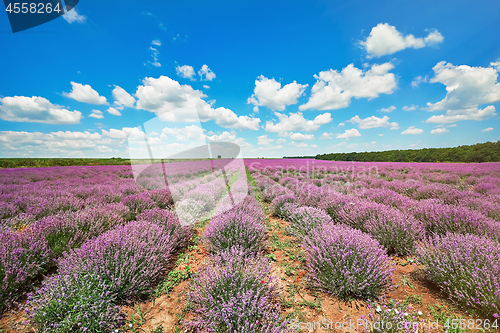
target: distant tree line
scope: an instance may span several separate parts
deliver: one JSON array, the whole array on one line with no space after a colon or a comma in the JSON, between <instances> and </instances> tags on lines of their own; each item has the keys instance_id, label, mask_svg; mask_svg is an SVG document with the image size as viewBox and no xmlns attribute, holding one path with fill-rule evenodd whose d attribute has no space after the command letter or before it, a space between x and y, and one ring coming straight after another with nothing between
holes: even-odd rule
<instances>
[{"instance_id":1,"label":"distant tree line","mask_svg":"<svg viewBox=\"0 0 500 333\"><path fill-rule=\"evenodd\" d=\"M449 148L427 148L421 149L393 150L377 152L367 152L335 153L316 155L316 159L320 160L343 161L380 162L463 162L467 163L484 162L500 162L500 141L494 142L479 143L472 145L466 145Z\"/></svg>"}]
</instances>

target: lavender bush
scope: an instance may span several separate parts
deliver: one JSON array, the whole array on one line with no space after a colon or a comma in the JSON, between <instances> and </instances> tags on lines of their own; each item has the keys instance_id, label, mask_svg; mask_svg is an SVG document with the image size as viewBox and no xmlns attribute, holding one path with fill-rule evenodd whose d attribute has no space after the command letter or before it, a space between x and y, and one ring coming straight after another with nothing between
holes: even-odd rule
<instances>
[{"instance_id":1,"label":"lavender bush","mask_svg":"<svg viewBox=\"0 0 500 333\"><path fill-rule=\"evenodd\" d=\"M198 318L186 324L196 328L212 332L286 332L286 322L280 319L280 311L277 279L269 275L273 265L266 259L254 257L245 258L246 250L236 247L232 247L210 258L209 262L192 280L191 288L188 294L188 301L194 305Z\"/></svg>"},{"instance_id":2,"label":"lavender bush","mask_svg":"<svg viewBox=\"0 0 500 333\"><path fill-rule=\"evenodd\" d=\"M92 207L76 212L50 216L42 219L33 223L33 231L43 236L47 241L55 257L59 256L64 252L74 248L80 247L83 242L87 240L95 237L111 229L116 226L125 222L122 216L127 214L128 208L120 204L108 204L108 205L97 207Z\"/></svg>"},{"instance_id":3,"label":"lavender bush","mask_svg":"<svg viewBox=\"0 0 500 333\"><path fill-rule=\"evenodd\" d=\"M433 282L454 301L468 308L476 308L480 314L488 316L498 316L500 312L500 246L498 242L487 238L468 234L464 235L449 233L445 235L437 235L431 238L428 243L424 243L418 247L418 261L426 266L426 277Z\"/></svg>"},{"instance_id":4,"label":"lavender bush","mask_svg":"<svg viewBox=\"0 0 500 333\"><path fill-rule=\"evenodd\" d=\"M333 222L330 216L323 210L311 207L299 207L292 212L289 219L290 220L290 224L287 229L289 233L301 239L308 234L315 228L319 225L331 223Z\"/></svg>"},{"instance_id":5,"label":"lavender bush","mask_svg":"<svg viewBox=\"0 0 500 333\"><path fill-rule=\"evenodd\" d=\"M302 245L306 253L307 262L308 278L312 285L324 291L343 299L347 299L351 297L372 298L379 294L382 290L391 284L392 273L394 268L390 263L390 259L379 243L368 235L344 225L323 224L319 226L303 239Z\"/></svg>"},{"instance_id":6,"label":"lavender bush","mask_svg":"<svg viewBox=\"0 0 500 333\"><path fill-rule=\"evenodd\" d=\"M265 188L262 193L262 200L265 202L269 203L275 198L278 196L286 194L293 194L293 192L287 188L276 183L275 183L269 187Z\"/></svg>"},{"instance_id":7,"label":"lavender bush","mask_svg":"<svg viewBox=\"0 0 500 333\"><path fill-rule=\"evenodd\" d=\"M141 193L139 194L133 194L123 198L121 202L130 209L130 213L129 220L134 219L137 214L139 214L145 210L155 208L156 206L155 202L145 193Z\"/></svg>"},{"instance_id":8,"label":"lavender bush","mask_svg":"<svg viewBox=\"0 0 500 333\"><path fill-rule=\"evenodd\" d=\"M490 219L479 213L471 210L465 207L450 205L443 205L430 202L422 202L412 210L415 217L424 222L425 228L428 236L435 234L445 234L448 232L461 233L465 234L467 233L487 236L500 242L500 222Z\"/></svg>"},{"instance_id":9,"label":"lavender bush","mask_svg":"<svg viewBox=\"0 0 500 333\"><path fill-rule=\"evenodd\" d=\"M270 208L272 215L278 217L282 219L287 220L295 207L297 207L295 195L281 195L272 200L271 205L270 203Z\"/></svg>"},{"instance_id":10,"label":"lavender bush","mask_svg":"<svg viewBox=\"0 0 500 333\"><path fill-rule=\"evenodd\" d=\"M213 218L203 233L202 237L209 251L215 253L225 250L234 246L238 246L242 248L248 253L255 253L263 251L266 245L266 227L257 219L253 216L234 209Z\"/></svg>"},{"instance_id":11,"label":"lavender bush","mask_svg":"<svg viewBox=\"0 0 500 333\"><path fill-rule=\"evenodd\" d=\"M52 253L46 241L29 228L19 232L0 232L0 312L13 301L17 299L21 294L22 289L28 286L31 281L45 272L52 262Z\"/></svg>"},{"instance_id":12,"label":"lavender bush","mask_svg":"<svg viewBox=\"0 0 500 333\"><path fill-rule=\"evenodd\" d=\"M37 332L109 332L123 324L123 317L119 306L115 304L116 298L113 292L113 287L109 281L98 275L84 274L76 275L57 275L50 278L34 293L30 294L24 308L29 316L30 323L37 328Z\"/></svg>"},{"instance_id":13,"label":"lavender bush","mask_svg":"<svg viewBox=\"0 0 500 333\"><path fill-rule=\"evenodd\" d=\"M155 208L156 209L147 210L136 216L137 221L146 221L157 224L163 227L166 234L171 236L173 244L176 246L176 249L187 245L192 233L192 229L188 226L182 226L177 216L173 212L168 210Z\"/></svg>"},{"instance_id":14,"label":"lavender bush","mask_svg":"<svg viewBox=\"0 0 500 333\"><path fill-rule=\"evenodd\" d=\"M59 261L59 274L63 275L86 274L97 275L102 277L111 283L111 291L120 299L124 299L130 296L147 292L152 283L159 277L170 257L175 246L173 236L166 234L162 226L144 221L133 221L128 224L109 231L85 243L81 247L65 254Z\"/></svg>"},{"instance_id":15,"label":"lavender bush","mask_svg":"<svg viewBox=\"0 0 500 333\"><path fill-rule=\"evenodd\" d=\"M401 256L413 254L417 243L425 237L425 229L422 223L411 216L407 215L396 209L381 206L370 215L367 220L364 227L368 233L382 245L385 247L389 254L395 254Z\"/></svg>"}]
</instances>

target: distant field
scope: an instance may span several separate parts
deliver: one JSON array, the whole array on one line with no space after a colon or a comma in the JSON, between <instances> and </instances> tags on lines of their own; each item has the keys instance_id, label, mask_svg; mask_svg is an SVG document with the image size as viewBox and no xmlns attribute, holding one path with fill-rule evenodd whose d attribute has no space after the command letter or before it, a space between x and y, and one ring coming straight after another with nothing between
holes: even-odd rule
<instances>
[{"instance_id":1,"label":"distant field","mask_svg":"<svg viewBox=\"0 0 500 333\"><path fill-rule=\"evenodd\" d=\"M92 158L2 158L0 161L0 168L4 169L7 168L34 168L43 167L66 166L81 166L104 165L130 165L132 160L134 164L151 163L151 160L147 159L137 159L129 160L131 159L113 158L104 159ZM164 162L192 161L197 159L165 159ZM163 161L160 159L155 159L152 163L159 163Z\"/></svg>"}]
</instances>

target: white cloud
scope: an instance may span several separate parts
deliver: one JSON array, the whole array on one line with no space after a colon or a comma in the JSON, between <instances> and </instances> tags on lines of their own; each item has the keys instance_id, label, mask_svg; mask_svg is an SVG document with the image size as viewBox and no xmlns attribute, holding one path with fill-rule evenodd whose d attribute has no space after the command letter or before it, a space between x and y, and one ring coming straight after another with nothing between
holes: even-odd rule
<instances>
[{"instance_id":1,"label":"white cloud","mask_svg":"<svg viewBox=\"0 0 500 333\"><path fill-rule=\"evenodd\" d=\"M255 82L254 94L248 98L247 103L254 105L254 111L258 113L258 106L264 106L274 111L284 111L287 105L297 104L299 98L303 93L308 85L302 85L294 81L282 87L280 82L277 82L274 78L270 79L260 75Z\"/></svg>"},{"instance_id":2,"label":"white cloud","mask_svg":"<svg viewBox=\"0 0 500 333\"><path fill-rule=\"evenodd\" d=\"M264 135L257 137L258 141L258 145L270 145L272 141L274 141L273 139L269 139L267 135Z\"/></svg>"},{"instance_id":3,"label":"white cloud","mask_svg":"<svg viewBox=\"0 0 500 333\"><path fill-rule=\"evenodd\" d=\"M293 131L315 132L321 127L319 126L332 122L331 113L326 113L318 115L314 120L308 120L304 118L302 112L292 113L289 116L275 112L275 114L278 118L279 122L275 124L271 121L267 121L265 129L267 132L274 133L281 133Z\"/></svg>"},{"instance_id":4,"label":"white cloud","mask_svg":"<svg viewBox=\"0 0 500 333\"><path fill-rule=\"evenodd\" d=\"M102 105L106 105L108 104L107 100L104 96L100 96L98 92L89 85L85 85L71 81L72 89L70 93L63 92L64 96L74 99L80 102L91 104Z\"/></svg>"},{"instance_id":5,"label":"white cloud","mask_svg":"<svg viewBox=\"0 0 500 333\"><path fill-rule=\"evenodd\" d=\"M109 113L116 116L121 116L120 110L119 112L116 108L110 107L109 107L107 111Z\"/></svg>"},{"instance_id":6,"label":"white cloud","mask_svg":"<svg viewBox=\"0 0 500 333\"><path fill-rule=\"evenodd\" d=\"M448 129L443 127L441 127L431 130L431 134L441 134L448 133L449 131Z\"/></svg>"},{"instance_id":7,"label":"white cloud","mask_svg":"<svg viewBox=\"0 0 500 333\"><path fill-rule=\"evenodd\" d=\"M485 104L493 104L500 101L500 83L497 83L498 73L494 68L472 67L466 65L456 66L443 61L434 66L435 77L430 80L431 83L439 82L446 86L447 93L444 99L435 103L427 102L427 111L446 111L446 115L433 116L426 120L427 123L450 123L462 120L483 120L488 119L496 115L494 106L490 105L481 110L479 106Z\"/></svg>"},{"instance_id":8,"label":"white cloud","mask_svg":"<svg viewBox=\"0 0 500 333\"><path fill-rule=\"evenodd\" d=\"M499 71L500 73L500 60L496 62L492 62L491 61L490 66L496 69L498 73Z\"/></svg>"},{"instance_id":9,"label":"white cloud","mask_svg":"<svg viewBox=\"0 0 500 333\"><path fill-rule=\"evenodd\" d=\"M194 125L190 125L183 128L171 128L165 127L162 132L164 134L168 136L170 135L175 136L177 141L191 141L196 142L205 141L206 139L202 128L198 126ZM217 138L213 137L214 139L211 141L224 141Z\"/></svg>"},{"instance_id":10,"label":"white cloud","mask_svg":"<svg viewBox=\"0 0 500 333\"><path fill-rule=\"evenodd\" d=\"M287 142L286 139L280 138L279 138L275 141L279 144L283 144Z\"/></svg>"},{"instance_id":11,"label":"white cloud","mask_svg":"<svg viewBox=\"0 0 500 333\"><path fill-rule=\"evenodd\" d=\"M353 137L357 137L361 136L361 135L357 129L347 129L349 130L344 130L346 131L342 134L337 135L336 138L348 139Z\"/></svg>"},{"instance_id":12,"label":"white cloud","mask_svg":"<svg viewBox=\"0 0 500 333\"><path fill-rule=\"evenodd\" d=\"M292 133L289 138L294 141L301 141L310 140L314 140L314 135L312 134Z\"/></svg>"},{"instance_id":13,"label":"white cloud","mask_svg":"<svg viewBox=\"0 0 500 333\"><path fill-rule=\"evenodd\" d=\"M394 122L390 123L389 120L390 118L387 116L382 117L384 118L379 118L375 116L368 117L364 119L361 119L357 114L356 116L346 121L353 123L357 123L360 129L367 129L381 127L390 127L391 130L399 129L399 127L398 123Z\"/></svg>"},{"instance_id":14,"label":"white cloud","mask_svg":"<svg viewBox=\"0 0 500 333\"><path fill-rule=\"evenodd\" d=\"M417 109L419 107L416 105L411 104L413 105L409 106L405 106L407 105L403 106L402 110L403 109L405 111L413 111Z\"/></svg>"},{"instance_id":15,"label":"white cloud","mask_svg":"<svg viewBox=\"0 0 500 333\"><path fill-rule=\"evenodd\" d=\"M16 96L12 97L8 97L0 98L0 119L13 122L34 122L52 124L78 124L82 118L82 113L79 111L70 111L58 105L53 104L48 100L42 97L36 96L29 97L21 96Z\"/></svg>"},{"instance_id":16,"label":"white cloud","mask_svg":"<svg viewBox=\"0 0 500 333\"><path fill-rule=\"evenodd\" d=\"M135 98L132 96L122 88L116 85L112 92L113 95L115 100L114 103L117 109L122 109L125 107L133 107L135 103Z\"/></svg>"},{"instance_id":17,"label":"white cloud","mask_svg":"<svg viewBox=\"0 0 500 333\"><path fill-rule=\"evenodd\" d=\"M210 86L206 85L203 85L203 88L208 89L210 89Z\"/></svg>"},{"instance_id":18,"label":"white cloud","mask_svg":"<svg viewBox=\"0 0 500 333\"><path fill-rule=\"evenodd\" d=\"M395 110L396 108L395 106L391 106L387 108L382 108L381 107L380 112L384 112L389 113Z\"/></svg>"},{"instance_id":19,"label":"white cloud","mask_svg":"<svg viewBox=\"0 0 500 333\"><path fill-rule=\"evenodd\" d=\"M325 133L327 132L323 133L320 137L320 139L332 139L331 133Z\"/></svg>"},{"instance_id":20,"label":"white cloud","mask_svg":"<svg viewBox=\"0 0 500 333\"><path fill-rule=\"evenodd\" d=\"M375 64L369 69L365 71L357 68L352 64L349 65L340 72L332 69L328 71L322 71L318 75L314 75L317 81L312 88L311 95L307 103L299 106L300 111L311 109L322 110L329 110L345 108L350 105L352 98L367 98L372 99L376 98L381 94L392 94L397 85L394 74L389 72L394 66L388 62L380 65Z\"/></svg>"},{"instance_id":21,"label":"white cloud","mask_svg":"<svg viewBox=\"0 0 500 333\"><path fill-rule=\"evenodd\" d=\"M404 36L393 26L392 26L387 23L379 23L377 26L373 27L369 35L366 40L361 42L361 45L365 47L369 58L378 57L385 55L392 54L398 51L408 48L418 49L423 47L437 44L442 42L444 38L437 30L433 30L424 38L416 38L411 34Z\"/></svg>"},{"instance_id":22,"label":"white cloud","mask_svg":"<svg viewBox=\"0 0 500 333\"><path fill-rule=\"evenodd\" d=\"M81 24L86 22L86 16L78 14L76 8L73 8L73 9L65 13L62 17L69 23L79 23Z\"/></svg>"},{"instance_id":23,"label":"white cloud","mask_svg":"<svg viewBox=\"0 0 500 333\"><path fill-rule=\"evenodd\" d=\"M346 125L344 124L346 123L342 122L338 124L338 127L342 127Z\"/></svg>"},{"instance_id":24,"label":"white cloud","mask_svg":"<svg viewBox=\"0 0 500 333\"><path fill-rule=\"evenodd\" d=\"M481 132L488 132L494 130L492 129L494 128L491 127L481 130Z\"/></svg>"},{"instance_id":25,"label":"white cloud","mask_svg":"<svg viewBox=\"0 0 500 333\"><path fill-rule=\"evenodd\" d=\"M298 148L303 148L308 147L308 144L307 144L303 142L302 142L298 144L296 144L297 149Z\"/></svg>"},{"instance_id":26,"label":"white cloud","mask_svg":"<svg viewBox=\"0 0 500 333\"><path fill-rule=\"evenodd\" d=\"M416 134L420 134L424 132L422 129L419 129L414 126L409 126L405 131L401 132L401 134L406 135L410 134L412 135Z\"/></svg>"},{"instance_id":27,"label":"white cloud","mask_svg":"<svg viewBox=\"0 0 500 333\"><path fill-rule=\"evenodd\" d=\"M177 66L176 69L177 75L183 78L187 78L195 81L194 76L196 74L193 67L188 65L184 65L182 66Z\"/></svg>"},{"instance_id":28,"label":"white cloud","mask_svg":"<svg viewBox=\"0 0 500 333\"><path fill-rule=\"evenodd\" d=\"M457 121L468 120L482 121L496 116L495 110L494 106L491 105L483 109L474 109L474 108L462 110L448 110L445 115L432 116L426 120L426 123L435 123L439 124L448 123L452 123Z\"/></svg>"},{"instance_id":29,"label":"white cloud","mask_svg":"<svg viewBox=\"0 0 500 333\"><path fill-rule=\"evenodd\" d=\"M88 116L91 117L98 119L103 119L104 117L102 111L98 110L94 110L96 109L92 110L91 109L91 114Z\"/></svg>"},{"instance_id":30,"label":"white cloud","mask_svg":"<svg viewBox=\"0 0 500 333\"><path fill-rule=\"evenodd\" d=\"M378 134L378 136L383 137L385 135L383 134Z\"/></svg>"},{"instance_id":31,"label":"white cloud","mask_svg":"<svg viewBox=\"0 0 500 333\"><path fill-rule=\"evenodd\" d=\"M219 126L241 130L259 130L260 119L247 116L238 116L232 111L224 107L212 108L214 101L208 102L202 98L208 97L202 91L196 90L188 85L182 85L178 82L166 76L161 76L157 78L148 77L143 80L143 85L138 86L136 93L138 99L136 105L136 109L143 109L154 113L165 121L182 122L196 121L200 120L204 122L212 120ZM189 114L185 112L186 108L195 108L198 118L191 119Z\"/></svg>"},{"instance_id":32,"label":"white cloud","mask_svg":"<svg viewBox=\"0 0 500 333\"><path fill-rule=\"evenodd\" d=\"M208 67L205 63L199 71L198 72L199 77L200 75L201 81L212 81L215 77L216 79L216 74L210 69Z\"/></svg>"},{"instance_id":33,"label":"white cloud","mask_svg":"<svg viewBox=\"0 0 500 333\"><path fill-rule=\"evenodd\" d=\"M417 76L411 83L411 84L413 88L417 88L421 83L424 83L429 82L428 76L423 77L421 76Z\"/></svg>"},{"instance_id":34,"label":"white cloud","mask_svg":"<svg viewBox=\"0 0 500 333\"><path fill-rule=\"evenodd\" d=\"M161 63L159 63L158 58L160 54L159 50L155 47L152 46L161 46L161 43L157 43L160 41L158 40L153 40L150 47L149 46L149 51L152 58L152 61L148 61L145 65L148 63L154 66L155 67L161 67Z\"/></svg>"}]
</instances>

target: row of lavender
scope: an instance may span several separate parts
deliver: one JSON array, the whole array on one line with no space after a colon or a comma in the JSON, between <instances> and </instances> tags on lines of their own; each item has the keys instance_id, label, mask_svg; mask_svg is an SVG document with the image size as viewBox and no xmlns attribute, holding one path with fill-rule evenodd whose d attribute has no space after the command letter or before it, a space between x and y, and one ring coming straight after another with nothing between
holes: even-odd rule
<instances>
[{"instance_id":1,"label":"row of lavender","mask_svg":"<svg viewBox=\"0 0 500 333\"><path fill-rule=\"evenodd\" d=\"M421 263L426 265L428 278L439 286L451 299L468 307L477 309L483 315L498 316L500 304L500 223L491 217L498 218L498 214L482 210L490 205L498 210L499 199L496 193L499 184L498 169L473 170L462 167L459 175L437 177L430 166L424 168L406 164L397 168L387 166L379 174L366 177L339 179L338 173L325 171L325 165L316 166L312 171L300 170L307 162L302 161L287 165L288 170L277 165L258 165L249 161L250 170L263 193L263 200L269 202L275 214L290 221L289 231L300 238L308 255L309 278L315 285L332 294L342 297L357 296L371 299L391 283L392 267L386 254L401 255L416 255ZM486 184L486 178L492 193L479 193L470 188L451 183L443 184L428 184L429 179L455 179L458 177L462 182L473 176L477 183ZM474 201L482 204L472 207L466 207L461 203ZM445 201L451 197L456 198L450 202ZM390 180L382 179L389 174Z\"/></svg>"},{"instance_id":2,"label":"row of lavender","mask_svg":"<svg viewBox=\"0 0 500 333\"><path fill-rule=\"evenodd\" d=\"M184 172L195 172L199 177L194 179L189 175L178 177L173 195L168 188L146 191L135 183L131 171L119 166L2 170L0 177L2 184L0 188L0 311L13 304L35 282L45 275L51 275L35 293L31 294L26 310L30 313L32 323L47 331L81 330L101 331L114 325L119 325L120 318L118 304L124 300L145 293L157 279L174 251L184 245L190 233L185 221L194 222L209 216L216 210L224 210L218 202L227 202L228 192L228 181L234 185L231 189L233 202L246 191L246 175L237 170L228 169L223 178L220 171L210 172L191 164L183 166ZM190 215L180 220L175 211Z\"/></svg>"},{"instance_id":3,"label":"row of lavender","mask_svg":"<svg viewBox=\"0 0 500 333\"><path fill-rule=\"evenodd\" d=\"M266 247L267 231L264 222L264 215L258 202L251 196L247 196L240 204L212 219L206 228L202 236L203 241L210 255L205 267L193 278L190 290L188 294L188 299L195 307L197 318L185 324L196 329L213 332L288 332L287 323L280 316L280 309L278 287L278 281L271 273L272 264L263 255Z\"/></svg>"}]
</instances>

